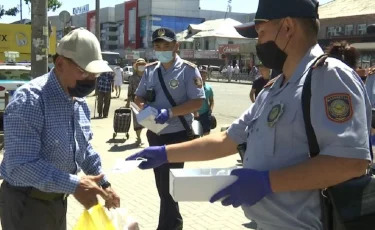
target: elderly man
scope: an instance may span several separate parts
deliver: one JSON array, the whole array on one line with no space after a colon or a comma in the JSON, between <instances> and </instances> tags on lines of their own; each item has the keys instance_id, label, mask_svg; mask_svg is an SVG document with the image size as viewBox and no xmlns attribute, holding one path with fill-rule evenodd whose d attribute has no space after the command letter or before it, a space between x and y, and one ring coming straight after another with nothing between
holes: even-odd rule
<instances>
[{"instance_id":1,"label":"elderly man","mask_svg":"<svg viewBox=\"0 0 375 230\"><path fill-rule=\"evenodd\" d=\"M98 203L97 194L106 199L107 208L119 207L120 203L119 198L111 188L110 184L103 174L100 157L90 143L93 134L90 125L90 111L84 97L90 94L95 88L95 80L99 73L111 71L110 67L102 60L100 45L96 37L88 31L83 29L76 29L68 34L60 41L55 58L55 67L47 74L33 80L19 88L15 93L4 114L5 151L4 156L0 169L4 180L1 186L0 197L3 204L1 215L2 229L11 230L66 230L67 195L72 194L87 210ZM87 176L80 177L76 174L82 169Z\"/></svg>"}]
</instances>

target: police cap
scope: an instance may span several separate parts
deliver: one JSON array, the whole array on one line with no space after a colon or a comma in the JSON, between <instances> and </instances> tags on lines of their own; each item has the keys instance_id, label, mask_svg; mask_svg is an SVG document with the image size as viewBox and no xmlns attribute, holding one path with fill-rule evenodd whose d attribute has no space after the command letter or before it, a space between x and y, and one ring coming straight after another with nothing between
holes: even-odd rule
<instances>
[{"instance_id":1,"label":"police cap","mask_svg":"<svg viewBox=\"0 0 375 230\"><path fill-rule=\"evenodd\" d=\"M319 19L318 10L319 2L316 0L259 0L258 8L253 22L243 24L235 27L237 31L241 36L250 38L254 38L259 37L255 29L255 24L263 22L267 22L271 20L280 19L288 17L297 18L302 18Z\"/></svg>"},{"instance_id":2,"label":"police cap","mask_svg":"<svg viewBox=\"0 0 375 230\"><path fill-rule=\"evenodd\" d=\"M156 30L155 30L152 35L152 42L155 42L157 40L163 40L168 42L177 41L176 34L173 30L166 28L160 28Z\"/></svg>"}]
</instances>

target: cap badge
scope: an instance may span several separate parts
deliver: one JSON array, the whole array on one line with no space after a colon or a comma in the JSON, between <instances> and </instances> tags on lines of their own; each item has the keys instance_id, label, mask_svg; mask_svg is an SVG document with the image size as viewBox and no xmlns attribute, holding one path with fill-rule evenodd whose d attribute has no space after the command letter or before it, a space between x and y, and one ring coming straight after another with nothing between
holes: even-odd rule
<instances>
[{"instance_id":1,"label":"cap badge","mask_svg":"<svg viewBox=\"0 0 375 230\"><path fill-rule=\"evenodd\" d=\"M159 29L158 31L158 35L159 37L164 36L166 32L165 31L164 29Z\"/></svg>"}]
</instances>

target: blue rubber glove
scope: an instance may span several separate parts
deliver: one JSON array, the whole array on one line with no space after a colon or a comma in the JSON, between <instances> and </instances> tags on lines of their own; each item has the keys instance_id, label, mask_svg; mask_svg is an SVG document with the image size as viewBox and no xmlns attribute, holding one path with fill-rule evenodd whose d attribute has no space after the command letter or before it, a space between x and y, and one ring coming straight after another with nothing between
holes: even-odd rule
<instances>
[{"instance_id":1,"label":"blue rubber glove","mask_svg":"<svg viewBox=\"0 0 375 230\"><path fill-rule=\"evenodd\" d=\"M166 123L169 119L170 117L169 110L167 109L162 109L158 111L158 115L156 116L155 121L158 124L162 124Z\"/></svg>"},{"instance_id":2,"label":"blue rubber glove","mask_svg":"<svg viewBox=\"0 0 375 230\"><path fill-rule=\"evenodd\" d=\"M139 166L140 169L149 169L158 167L166 163L168 163L166 150L165 146L152 146L154 147L149 147L125 159L128 160L137 160L138 158L142 158L147 159L147 161L143 161Z\"/></svg>"},{"instance_id":3,"label":"blue rubber glove","mask_svg":"<svg viewBox=\"0 0 375 230\"><path fill-rule=\"evenodd\" d=\"M266 196L272 193L269 177L269 172L267 171L262 172L250 169L234 169L230 174L239 177L234 183L220 191L211 198L210 202L212 203L224 198L222 201L222 205L227 206L231 205L236 208L242 205L252 206Z\"/></svg>"}]
</instances>

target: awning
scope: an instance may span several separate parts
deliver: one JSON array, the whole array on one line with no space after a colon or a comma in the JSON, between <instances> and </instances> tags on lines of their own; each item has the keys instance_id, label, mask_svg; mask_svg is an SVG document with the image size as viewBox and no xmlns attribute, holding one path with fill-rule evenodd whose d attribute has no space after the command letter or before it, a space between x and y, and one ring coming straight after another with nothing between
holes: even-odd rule
<instances>
[{"instance_id":1,"label":"awning","mask_svg":"<svg viewBox=\"0 0 375 230\"><path fill-rule=\"evenodd\" d=\"M367 50L367 51L371 50L375 50L375 42L370 42L366 43L354 43L350 45L360 51L364 51Z\"/></svg>"}]
</instances>

